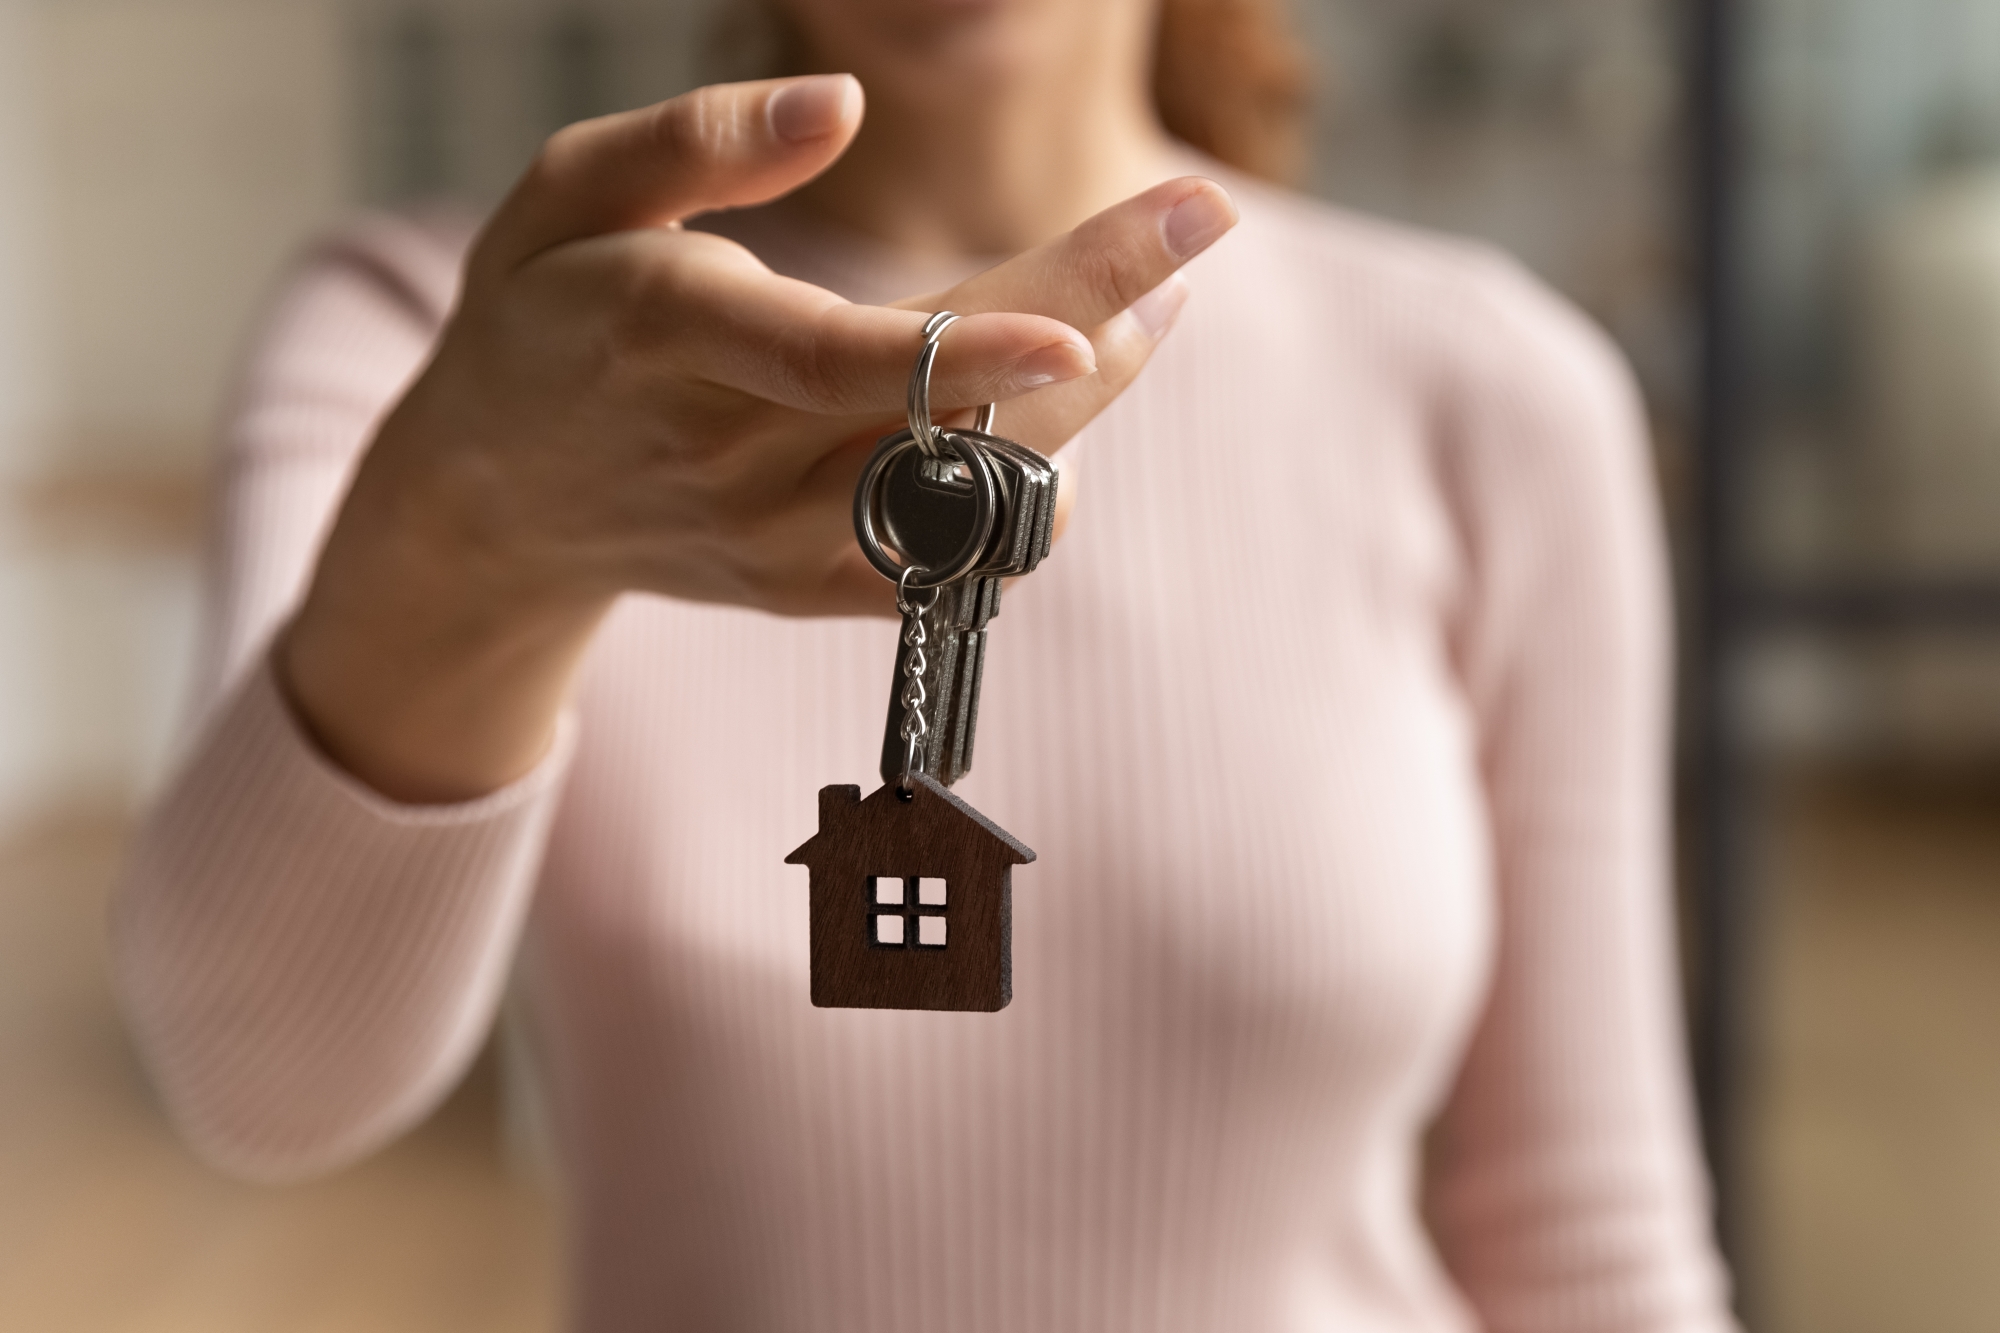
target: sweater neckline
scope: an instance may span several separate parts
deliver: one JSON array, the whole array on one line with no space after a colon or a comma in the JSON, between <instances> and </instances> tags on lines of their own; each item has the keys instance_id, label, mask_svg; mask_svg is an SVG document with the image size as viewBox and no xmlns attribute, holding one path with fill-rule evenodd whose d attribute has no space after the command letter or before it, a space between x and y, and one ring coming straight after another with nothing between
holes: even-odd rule
<instances>
[{"instance_id":1,"label":"sweater neckline","mask_svg":"<svg viewBox=\"0 0 2000 1333\"><path fill-rule=\"evenodd\" d=\"M807 212L787 199L767 205L706 215L689 225L740 243L779 274L817 284L853 301L880 304L943 290L1009 257L1005 255L914 255L877 238Z\"/></svg>"}]
</instances>

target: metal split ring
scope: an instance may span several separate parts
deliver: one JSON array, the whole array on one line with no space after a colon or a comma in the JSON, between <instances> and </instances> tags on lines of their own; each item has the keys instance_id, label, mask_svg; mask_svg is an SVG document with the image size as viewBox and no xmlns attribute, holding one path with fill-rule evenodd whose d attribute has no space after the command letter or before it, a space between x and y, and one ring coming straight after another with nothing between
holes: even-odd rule
<instances>
[{"instance_id":1,"label":"metal split ring","mask_svg":"<svg viewBox=\"0 0 2000 1333\"><path fill-rule=\"evenodd\" d=\"M938 585L918 585L912 583L912 577L924 572L919 566L905 565L897 579L896 604L900 613L907 617L920 617L928 615L935 605L939 595ZM912 589L930 591L930 598L920 601L911 596Z\"/></svg>"},{"instance_id":2,"label":"metal split ring","mask_svg":"<svg viewBox=\"0 0 2000 1333\"><path fill-rule=\"evenodd\" d=\"M943 332L962 318L951 311L940 311L930 316L922 330L924 342L913 368L908 387L906 412L909 430L928 459L937 460L944 456L937 442L938 431L932 420L930 408L930 381L932 369ZM974 429L982 433L991 433L998 403L988 403L978 409Z\"/></svg>"},{"instance_id":3,"label":"metal split ring","mask_svg":"<svg viewBox=\"0 0 2000 1333\"><path fill-rule=\"evenodd\" d=\"M883 439L865 466L856 487L853 518L857 540L866 558L884 577L898 582L899 599L909 590L931 591L962 578L978 564L991 536L1000 506L999 487L983 450L959 432L946 430L937 434L961 462L970 484L973 515L967 538L950 560L933 569L896 560L884 546L877 524L875 500L890 466L907 451L920 448L913 432L905 430Z\"/></svg>"},{"instance_id":4,"label":"metal split ring","mask_svg":"<svg viewBox=\"0 0 2000 1333\"><path fill-rule=\"evenodd\" d=\"M897 583L900 604L910 589L932 590L955 581L973 570L984 553L1003 502L998 483L984 450L958 431L938 428L931 420L929 394L930 377L942 333L961 317L947 310L931 315L923 327L924 341L912 370L907 397L908 428L882 440L864 468L854 495L854 526L859 546L875 570ZM956 456L970 490L973 512L968 537L950 559L932 569L894 558L885 547L878 525L877 498L891 466L908 450L917 449L932 463L944 463L946 449ZM978 409L974 430L989 435L998 404L990 403Z\"/></svg>"}]
</instances>

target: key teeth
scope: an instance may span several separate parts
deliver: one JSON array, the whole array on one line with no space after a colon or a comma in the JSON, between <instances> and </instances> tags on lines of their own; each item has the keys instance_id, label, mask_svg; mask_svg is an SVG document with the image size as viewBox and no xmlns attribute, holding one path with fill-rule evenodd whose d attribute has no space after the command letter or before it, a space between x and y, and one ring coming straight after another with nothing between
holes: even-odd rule
<instances>
[{"instance_id":1,"label":"key teeth","mask_svg":"<svg viewBox=\"0 0 2000 1333\"><path fill-rule=\"evenodd\" d=\"M955 708L951 716L951 732L946 738L944 776L940 780L949 785L970 771L972 764L986 634L982 629L965 633L958 654L958 668L954 685L954 698L966 700L963 708Z\"/></svg>"},{"instance_id":2,"label":"key teeth","mask_svg":"<svg viewBox=\"0 0 2000 1333\"><path fill-rule=\"evenodd\" d=\"M927 718L931 725L924 760L924 773L948 785L950 780L942 776L951 745L949 730L955 717L962 643L957 632L939 633L936 670L936 697Z\"/></svg>"}]
</instances>

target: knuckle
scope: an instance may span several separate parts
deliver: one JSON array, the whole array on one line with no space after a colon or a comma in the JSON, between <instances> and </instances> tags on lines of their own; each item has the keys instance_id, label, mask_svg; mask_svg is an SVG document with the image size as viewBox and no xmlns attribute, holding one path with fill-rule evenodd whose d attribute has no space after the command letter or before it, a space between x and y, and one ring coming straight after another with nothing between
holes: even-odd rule
<instances>
[{"instance_id":1,"label":"knuckle","mask_svg":"<svg viewBox=\"0 0 2000 1333\"><path fill-rule=\"evenodd\" d=\"M797 403L812 410L830 414L848 410L856 401L858 387L851 369L838 353L837 340L824 321L814 321L791 331L775 352L774 379L788 389Z\"/></svg>"},{"instance_id":2,"label":"knuckle","mask_svg":"<svg viewBox=\"0 0 2000 1333\"><path fill-rule=\"evenodd\" d=\"M652 355L672 335L679 311L677 285L670 267L627 263L614 265L604 276L605 289L601 298L608 344L622 352L640 355Z\"/></svg>"},{"instance_id":3,"label":"knuckle","mask_svg":"<svg viewBox=\"0 0 2000 1333\"><path fill-rule=\"evenodd\" d=\"M1098 381L1114 393L1130 384L1149 361L1158 344L1139 325L1135 317L1123 313L1115 318L1096 340Z\"/></svg>"},{"instance_id":4,"label":"knuckle","mask_svg":"<svg viewBox=\"0 0 2000 1333\"><path fill-rule=\"evenodd\" d=\"M731 395L718 400L686 407L686 416L699 425L684 447L683 455L718 515L731 513L730 497L744 487L755 472L753 459L761 452L756 446L769 427L763 405Z\"/></svg>"},{"instance_id":5,"label":"knuckle","mask_svg":"<svg viewBox=\"0 0 2000 1333\"><path fill-rule=\"evenodd\" d=\"M1132 237L1101 231L1097 234L1080 236L1070 256L1069 264L1074 280L1096 293L1111 307L1122 310L1149 291L1157 281L1148 256Z\"/></svg>"},{"instance_id":6,"label":"knuckle","mask_svg":"<svg viewBox=\"0 0 2000 1333\"><path fill-rule=\"evenodd\" d=\"M620 247L613 260L602 268L591 295L616 345L648 356L673 358L676 348L685 350L693 337L712 336L719 315L703 297L697 259L686 255L678 245Z\"/></svg>"},{"instance_id":7,"label":"knuckle","mask_svg":"<svg viewBox=\"0 0 2000 1333\"><path fill-rule=\"evenodd\" d=\"M654 111L649 128L653 147L668 159L690 170L698 171L711 167L724 159L735 136L736 120L726 99L716 89L700 89L660 104Z\"/></svg>"},{"instance_id":8,"label":"knuckle","mask_svg":"<svg viewBox=\"0 0 2000 1333\"><path fill-rule=\"evenodd\" d=\"M699 157L705 134L705 119L693 97L689 95L662 103L651 114L647 127L651 146L668 157L683 160Z\"/></svg>"},{"instance_id":9,"label":"knuckle","mask_svg":"<svg viewBox=\"0 0 2000 1333\"><path fill-rule=\"evenodd\" d=\"M726 599L748 605L764 605L782 582L774 553L782 546L775 518L767 505L752 504L734 496L718 495L705 506L701 521L700 542L711 563L711 578L728 593Z\"/></svg>"}]
</instances>

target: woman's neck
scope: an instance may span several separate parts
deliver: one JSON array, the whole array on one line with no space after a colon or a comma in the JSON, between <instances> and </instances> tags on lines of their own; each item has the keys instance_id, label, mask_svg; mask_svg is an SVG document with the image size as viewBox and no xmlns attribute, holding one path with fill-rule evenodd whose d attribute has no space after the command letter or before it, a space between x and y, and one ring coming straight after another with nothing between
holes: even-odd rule
<instances>
[{"instance_id":1,"label":"woman's neck","mask_svg":"<svg viewBox=\"0 0 2000 1333\"><path fill-rule=\"evenodd\" d=\"M905 96L897 86L870 85L866 118L854 144L830 170L795 195L798 207L912 253L941 256L1013 253L1060 234L1092 214L1172 174L1171 143L1154 116L1142 71L1089 69L1050 67L1042 78L1005 80L979 89L945 89L943 97Z\"/></svg>"}]
</instances>

